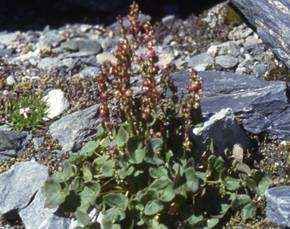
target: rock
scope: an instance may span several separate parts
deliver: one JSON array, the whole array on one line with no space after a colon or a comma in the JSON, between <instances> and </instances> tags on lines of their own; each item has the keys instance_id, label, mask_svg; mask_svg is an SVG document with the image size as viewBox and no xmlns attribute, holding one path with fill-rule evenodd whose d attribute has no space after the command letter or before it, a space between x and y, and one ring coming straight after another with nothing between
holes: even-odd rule
<instances>
[{"instance_id":1,"label":"rock","mask_svg":"<svg viewBox=\"0 0 290 229\"><path fill-rule=\"evenodd\" d=\"M195 68L198 71L203 71L209 68L210 66L214 64L214 59L207 53L203 53L196 55L190 58L188 62L188 66L191 67Z\"/></svg>"},{"instance_id":2,"label":"rock","mask_svg":"<svg viewBox=\"0 0 290 229\"><path fill-rule=\"evenodd\" d=\"M6 84L10 86L14 85L16 82L16 81L13 75L9 75L11 76L8 76L6 80Z\"/></svg>"},{"instance_id":3,"label":"rock","mask_svg":"<svg viewBox=\"0 0 290 229\"><path fill-rule=\"evenodd\" d=\"M11 46L16 39L17 37L17 33L13 33L1 32L0 35L0 43L5 45L6 46Z\"/></svg>"},{"instance_id":4,"label":"rock","mask_svg":"<svg viewBox=\"0 0 290 229\"><path fill-rule=\"evenodd\" d=\"M238 63L238 59L229 55L223 55L216 57L216 64L217 64L226 69L229 69L235 67Z\"/></svg>"},{"instance_id":5,"label":"rock","mask_svg":"<svg viewBox=\"0 0 290 229\"><path fill-rule=\"evenodd\" d=\"M223 23L225 19L226 9L226 5L225 3L221 3L212 8L208 11L206 16L202 20L208 24L210 28L214 28L218 25L219 25Z\"/></svg>"},{"instance_id":6,"label":"rock","mask_svg":"<svg viewBox=\"0 0 290 229\"><path fill-rule=\"evenodd\" d=\"M35 197L31 203L25 208L19 212L19 215L26 229L68 229L70 228L71 220L68 218L62 217L55 214L56 210L57 209L51 209L45 208L45 197L41 190L39 190L35 196Z\"/></svg>"},{"instance_id":7,"label":"rock","mask_svg":"<svg viewBox=\"0 0 290 229\"><path fill-rule=\"evenodd\" d=\"M9 171L0 174L0 216L15 210L19 211L24 208L28 205L35 194L40 188L48 177L48 170L46 166L41 165L34 161L30 161L13 165Z\"/></svg>"},{"instance_id":8,"label":"rock","mask_svg":"<svg viewBox=\"0 0 290 229\"><path fill-rule=\"evenodd\" d=\"M192 131L192 139L196 148L197 148L199 152L206 150L206 147L212 143L214 144L215 149L215 153L222 155L224 154L226 149L231 150L233 149L234 145L240 145L244 149L248 149L250 146L250 141L243 130L238 125L235 120L234 114L232 110L228 108L223 109L211 116L209 120L205 122L200 126L195 127Z\"/></svg>"},{"instance_id":9,"label":"rock","mask_svg":"<svg viewBox=\"0 0 290 229\"><path fill-rule=\"evenodd\" d=\"M268 189L265 194L266 200L266 215L267 219L274 223L278 224L279 226L290 227L290 186L279 186L281 187L276 187Z\"/></svg>"},{"instance_id":10,"label":"rock","mask_svg":"<svg viewBox=\"0 0 290 229\"><path fill-rule=\"evenodd\" d=\"M109 52L104 52L102 53L101 53L96 56L97 60L98 63L101 64L105 63L106 62L116 63L117 61L117 60L113 54Z\"/></svg>"},{"instance_id":11,"label":"rock","mask_svg":"<svg viewBox=\"0 0 290 229\"><path fill-rule=\"evenodd\" d=\"M87 67L83 69L79 74L81 78L93 78L97 76L99 72L100 68L98 67Z\"/></svg>"},{"instance_id":12,"label":"rock","mask_svg":"<svg viewBox=\"0 0 290 229\"><path fill-rule=\"evenodd\" d=\"M159 60L157 64L159 66L162 68L164 68L171 63L172 63L172 62L174 59L174 55L171 53L161 53L161 54L157 56L159 56Z\"/></svg>"},{"instance_id":13,"label":"rock","mask_svg":"<svg viewBox=\"0 0 290 229\"><path fill-rule=\"evenodd\" d=\"M162 18L162 23L167 26L169 26L173 23L175 19L175 15L168 15Z\"/></svg>"},{"instance_id":14,"label":"rock","mask_svg":"<svg viewBox=\"0 0 290 229\"><path fill-rule=\"evenodd\" d=\"M69 40L62 44L63 49L74 52L77 52L86 53L86 55L92 55L100 53L102 51L102 47L101 46L98 42L97 40L85 39L80 38L77 38Z\"/></svg>"},{"instance_id":15,"label":"rock","mask_svg":"<svg viewBox=\"0 0 290 229\"><path fill-rule=\"evenodd\" d=\"M27 142L28 138L28 133L26 132L9 131L5 130L0 130L0 161L3 160L5 160L12 157L16 157L21 153L25 146Z\"/></svg>"},{"instance_id":16,"label":"rock","mask_svg":"<svg viewBox=\"0 0 290 229\"><path fill-rule=\"evenodd\" d=\"M288 67L290 70L290 55L289 57L290 49L290 2L287 0L274 0L276 1L268 0L231 0L231 2L246 18L250 24L256 28L257 33L262 40L270 45L275 53Z\"/></svg>"},{"instance_id":17,"label":"rock","mask_svg":"<svg viewBox=\"0 0 290 229\"><path fill-rule=\"evenodd\" d=\"M247 24L242 24L242 25L234 27L232 31L231 30L228 36L229 39L232 40L241 40L246 38L252 34L253 32L254 31L250 28L245 25Z\"/></svg>"},{"instance_id":18,"label":"rock","mask_svg":"<svg viewBox=\"0 0 290 229\"><path fill-rule=\"evenodd\" d=\"M52 48L54 48L60 45L60 43L64 41L65 39L65 37L61 36L61 35L58 30L50 30L49 26L47 26L42 32L37 44L36 43L36 48L37 52L39 52L49 50Z\"/></svg>"},{"instance_id":19,"label":"rock","mask_svg":"<svg viewBox=\"0 0 290 229\"><path fill-rule=\"evenodd\" d=\"M77 151L81 146L82 142L90 136L92 136L96 131L99 124L98 115L97 117L98 109L98 105L94 105L84 110L78 111L63 117L51 124L49 128L49 132L53 138L58 140L58 141L62 147L63 151L71 151L69 150Z\"/></svg>"},{"instance_id":20,"label":"rock","mask_svg":"<svg viewBox=\"0 0 290 229\"><path fill-rule=\"evenodd\" d=\"M240 55L240 46L239 42L229 41L228 42L220 43L222 44L214 45L210 46L208 50L207 49L207 53L214 57L214 56L219 55L230 55L236 57Z\"/></svg>"},{"instance_id":21,"label":"rock","mask_svg":"<svg viewBox=\"0 0 290 229\"><path fill-rule=\"evenodd\" d=\"M254 63L253 69L253 73L258 77L263 77L266 73L268 70L268 68L266 64L262 63L256 63L255 65Z\"/></svg>"},{"instance_id":22,"label":"rock","mask_svg":"<svg viewBox=\"0 0 290 229\"><path fill-rule=\"evenodd\" d=\"M233 73L207 71L205 72L199 72L203 83L203 95L201 99L201 106L203 114L206 116L214 114L224 108L231 108L234 112L241 119L244 129L254 134L264 133L268 134L270 137L283 139L287 140L290 139L290 105L288 102L286 82L276 81L267 81L248 75L241 75ZM189 73L181 72L173 74L172 78L179 91L179 96L186 94L186 86Z\"/></svg>"},{"instance_id":23,"label":"rock","mask_svg":"<svg viewBox=\"0 0 290 229\"><path fill-rule=\"evenodd\" d=\"M60 89L54 89L50 91L43 99L45 101L48 108L47 109L47 113L46 117L49 119L52 119L58 116L64 112L69 106L69 102L68 101L65 97L64 92Z\"/></svg>"}]
</instances>

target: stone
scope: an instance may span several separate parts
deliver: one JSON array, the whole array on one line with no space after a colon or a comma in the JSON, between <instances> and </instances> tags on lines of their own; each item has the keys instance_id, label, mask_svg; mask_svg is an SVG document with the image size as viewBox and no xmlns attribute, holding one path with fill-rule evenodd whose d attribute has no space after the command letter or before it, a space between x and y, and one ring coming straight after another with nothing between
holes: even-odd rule
<instances>
[{"instance_id":1,"label":"stone","mask_svg":"<svg viewBox=\"0 0 290 229\"><path fill-rule=\"evenodd\" d=\"M69 151L71 150L76 151L80 148L83 141L84 141L95 133L99 124L98 113L98 105L94 105L86 109L78 111L63 117L60 119L52 123L49 128L49 132L53 138L58 140L59 143L62 147L63 151Z\"/></svg>"},{"instance_id":2,"label":"stone","mask_svg":"<svg viewBox=\"0 0 290 229\"><path fill-rule=\"evenodd\" d=\"M215 61L217 62L215 63L226 69L229 69L235 67L238 63L238 59L229 55L223 55L216 57Z\"/></svg>"},{"instance_id":3,"label":"stone","mask_svg":"<svg viewBox=\"0 0 290 229\"><path fill-rule=\"evenodd\" d=\"M212 116L208 120L192 129L191 138L199 152L206 150L206 147L212 143L213 143L215 149L215 153L223 156L226 150L232 150L235 145L240 145L244 149L248 149L250 146L250 141L245 133L236 122L233 110L229 108L225 108L216 113Z\"/></svg>"},{"instance_id":4,"label":"stone","mask_svg":"<svg viewBox=\"0 0 290 229\"><path fill-rule=\"evenodd\" d=\"M16 81L13 75L9 75L6 80L6 84L10 86L14 85L16 82Z\"/></svg>"},{"instance_id":5,"label":"stone","mask_svg":"<svg viewBox=\"0 0 290 229\"><path fill-rule=\"evenodd\" d=\"M171 53L161 53L161 54L157 56L159 56L159 60L157 64L159 66L162 68L164 68L171 63L172 63L172 62L174 59L174 55Z\"/></svg>"},{"instance_id":6,"label":"stone","mask_svg":"<svg viewBox=\"0 0 290 229\"><path fill-rule=\"evenodd\" d=\"M42 191L43 190L39 190L35 196L33 200L26 208L22 209L19 213L19 215L26 229L69 229L71 224L71 219L59 216L55 214L55 213L57 209L50 209L45 207L45 197Z\"/></svg>"},{"instance_id":7,"label":"stone","mask_svg":"<svg viewBox=\"0 0 290 229\"><path fill-rule=\"evenodd\" d=\"M49 92L43 99L45 102L47 106L47 111L46 118L51 119L52 119L62 114L65 110L69 108L69 103L67 99L65 97L64 92L60 89L54 89L50 91Z\"/></svg>"},{"instance_id":8,"label":"stone","mask_svg":"<svg viewBox=\"0 0 290 229\"><path fill-rule=\"evenodd\" d=\"M267 190L265 194L266 200L266 216L268 220L279 225L280 226L286 227L290 227L290 186L282 186L278 187L274 187Z\"/></svg>"},{"instance_id":9,"label":"stone","mask_svg":"<svg viewBox=\"0 0 290 229\"><path fill-rule=\"evenodd\" d=\"M240 55L240 47L238 42L230 41L219 44L210 46L208 50L207 49L207 53L214 57L218 55L230 55L236 57Z\"/></svg>"},{"instance_id":10,"label":"stone","mask_svg":"<svg viewBox=\"0 0 290 229\"><path fill-rule=\"evenodd\" d=\"M17 37L17 33L13 33L1 32L0 35L0 43L5 45L6 46L11 46L16 39Z\"/></svg>"},{"instance_id":11,"label":"stone","mask_svg":"<svg viewBox=\"0 0 290 229\"><path fill-rule=\"evenodd\" d=\"M93 78L97 76L99 72L100 68L98 67L94 67L91 66L87 67L82 70L81 71L79 74L81 78Z\"/></svg>"},{"instance_id":12,"label":"stone","mask_svg":"<svg viewBox=\"0 0 290 229\"><path fill-rule=\"evenodd\" d=\"M173 23L175 19L175 15L168 15L162 18L162 23L167 26L169 26Z\"/></svg>"},{"instance_id":13,"label":"stone","mask_svg":"<svg viewBox=\"0 0 290 229\"><path fill-rule=\"evenodd\" d=\"M0 130L0 161L2 160L6 160L12 157L17 157L17 156L22 154L23 150L24 150L29 138L28 133L23 131L23 132L12 131L4 130Z\"/></svg>"},{"instance_id":14,"label":"stone","mask_svg":"<svg viewBox=\"0 0 290 229\"><path fill-rule=\"evenodd\" d=\"M188 66L193 68L198 71L202 71L207 70L210 66L214 64L214 59L207 53L202 53L197 55L196 55L190 58L188 62Z\"/></svg>"},{"instance_id":15,"label":"stone","mask_svg":"<svg viewBox=\"0 0 290 229\"><path fill-rule=\"evenodd\" d=\"M101 53L96 56L97 60L98 63L100 64L104 64L106 62L116 63L117 61L117 60L113 54L109 52L104 52L102 53Z\"/></svg>"},{"instance_id":16,"label":"stone","mask_svg":"<svg viewBox=\"0 0 290 229\"><path fill-rule=\"evenodd\" d=\"M0 175L0 216L15 210L19 211L24 208L28 205L35 194L41 187L46 179L48 178L48 171L47 167L38 163L34 161L27 161L29 162L24 162L13 165L9 170L1 174Z\"/></svg>"},{"instance_id":17,"label":"stone","mask_svg":"<svg viewBox=\"0 0 290 229\"><path fill-rule=\"evenodd\" d=\"M266 81L250 75L242 75L234 73L207 71L203 72L198 72L202 79L203 87L203 95L201 99L201 106L204 116L210 116L224 108L231 108L241 121L244 129L255 134L265 133L269 135L269 137L282 139L286 140L290 139L290 105L288 101L286 83L281 81ZM172 75L172 80L178 89L179 97L181 97L187 93L186 88L188 77L188 72L178 72Z\"/></svg>"},{"instance_id":18,"label":"stone","mask_svg":"<svg viewBox=\"0 0 290 229\"><path fill-rule=\"evenodd\" d=\"M256 31L260 38L266 43L270 45L275 53L288 67L290 69L290 9L290 4L289 0L258 0L231 0L231 2L244 16L252 26L256 28Z\"/></svg>"},{"instance_id":19,"label":"stone","mask_svg":"<svg viewBox=\"0 0 290 229\"><path fill-rule=\"evenodd\" d=\"M88 55L92 55L100 53L102 51L102 47L101 46L97 40L87 39L79 38L75 38L70 40L69 40L62 44L62 48L68 51L85 53Z\"/></svg>"}]
</instances>

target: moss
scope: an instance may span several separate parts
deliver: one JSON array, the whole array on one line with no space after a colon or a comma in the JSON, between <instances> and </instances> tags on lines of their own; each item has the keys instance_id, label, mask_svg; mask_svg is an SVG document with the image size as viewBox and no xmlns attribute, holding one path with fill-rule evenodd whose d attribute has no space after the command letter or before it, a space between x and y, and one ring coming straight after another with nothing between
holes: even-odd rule
<instances>
[{"instance_id":1,"label":"moss","mask_svg":"<svg viewBox=\"0 0 290 229\"><path fill-rule=\"evenodd\" d=\"M10 109L10 113L8 116L9 122L11 122L12 123L14 128L18 130L35 130L39 128L43 122L43 118L45 117L46 113L46 105L41 96L37 95L27 95L29 96L20 97L20 99L18 100L11 101Z\"/></svg>"}]
</instances>

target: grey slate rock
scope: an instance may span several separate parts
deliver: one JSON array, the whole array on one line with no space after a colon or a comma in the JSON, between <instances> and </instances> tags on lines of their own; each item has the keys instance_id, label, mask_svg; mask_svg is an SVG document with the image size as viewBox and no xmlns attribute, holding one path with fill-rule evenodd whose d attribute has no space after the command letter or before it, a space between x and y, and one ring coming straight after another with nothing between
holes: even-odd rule
<instances>
[{"instance_id":1,"label":"grey slate rock","mask_svg":"<svg viewBox=\"0 0 290 229\"><path fill-rule=\"evenodd\" d=\"M235 67L238 63L238 59L229 55L223 55L216 57L216 64L217 64L226 69L229 69Z\"/></svg>"},{"instance_id":2,"label":"grey slate rock","mask_svg":"<svg viewBox=\"0 0 290 229\"><path fill-rule=\"evenodd\" d=\"M98 67L93 67L89 66L91 67L87 67L82 70L79 74L81 78L92 78L97 76L99 72L100 68Z\"/></svg>"},{"instance_id":3,"label":"grey slate rock","mask_svg":"<svg viewBox=\"0 0 290 229\"><path fill-rule=\"evenodd\" d=\"M199 72L203 83L203 95L201 99L201 106L203 114L207 116L214 114L224 108L230 108L241 118L243 126L249 132L257 134L260 133L266 133L273 137L277 137L285 140L290 139L289 118L290 108L290 104L288 103L286 83L281 81L267 81L256 78L253 76L222 72ZM173 75L172 78L179 91L180 98L186 94L186 85L188 77L188 73L184 72L178 72Z\"/></svg>"},{"instance_id":4,"label":"grey slate rock","mask_svg":"<svg viewBox=\"0 0 290 229\"><path fill-rule=\"evenodd\" d=\"M199 152L206 150L206 148L212 142L215 148L215 153L220 154L218 155L223 155L226 149L231 150L236 144L241 146L244 149L249 149L251 144L250 140L245 133L245 131L236 123L234 114L232 110L228 108L221 110L215 114L208 120L201 125L196 127L191 130L191 140L194 142L195 146Z\"/></svg>"},{"instance_id":5,"label":"grey slate rock","mask_svg":"<svg viewBox=\"0 0 290 229\"><path fill-rule=\"evenodd\" d=\"M87 55L91 55L100 53L102 50L102 48L100 44L99 44L97 40L86 39L80 38L74 38L63 43L62 46L64 50L75 52L87 53Z\"/></svg>"},{"instance_id":6,"label":"grey slate rock","mask_svg":"<svg viewBox=\"0 0 290 229\"><path fill-rule=\"evenodd\" d=\"M198 71L203 71L208 69L208 67L214 64L214 59L209 54L205 53L201 53L201 54L196 55L190 58L188 62L188 66L191 67L195 68Z\"/></svg>"},{"instance_id":7,"label":"grey slate rock","mask_svg":"<svg viewBox=\"0 0 290 229\"><path fill-rule=\"evenodd\" d=\"M69 229L71 221L70 219L56 215L55 213L56 209L53 209L45 208L45 197L41 190L39 190L35 196L35 197L31 203L25 208L19 212L19 214L26 229Z\"/></svg>"},{"instance_id":8,"label":"grey slate rock","mask_svg":"<svg viewBox=\"0 0 290 229\"><path fill-rule=\"evenodd\" d=\"M279 186L281 187L276 187L268 189L265 194L266 200L266 215L268 220L281 226L286 226L290 227L290 186Z\"/></svg>"},{"instance_id":9,"label":"grey slate rock","mask_svg":"<svg viewBox=\"0 0 290 229\"><path fill-rule=\"evenodd\" d=\"M231 0L231 4L232 2L240 12L244 15L251 25L255 27L258 34L263 41L271 46L276 55L290 68L290 4L289 0L249 0Z\"/></svg>"},{"instance_id":10,"label":"grey slate rock","mask_svg":"<svg viewBox=\"0 0 290 229\"><path fill-rule=\"evenodd\" d=\"M0 160L4 160L9 158L10 157L16 157L21 151L25 146L26 143L28 139L28 133L23 131L23 132L12 131L4 130L0 130Z\"/></svg>"},{"instance_id":11,"label":"grey slate rock","mask_svg":"<svg viewBox=\"0 0 290 229\"><path fill-rule=\"evenodd\" d=\"M40 188L48 177L48 171L47 167L33 161L30 161L21 163L12 166L10 170L5 172L0 175L0 216L14 210L20 210L24 208L28 205L35 194Z\"/></svg>"},{"instance_id":12,"label":"grey slate rock","mask_svg":"<svg viewBox=\"0 0 290 229\"><path fill-rule=\"evenodd\" d=\"M63 117L51 124L49 128L49 132L53 138L57 139L62 147L63 151L68 151L72 150L74 151L78 150L81 146L82 142L87 139L94 134L97 130L97 126L99 125L98 114L98 105L94 105L86 109L78 111Z\"/></svg>"}]
</instances>

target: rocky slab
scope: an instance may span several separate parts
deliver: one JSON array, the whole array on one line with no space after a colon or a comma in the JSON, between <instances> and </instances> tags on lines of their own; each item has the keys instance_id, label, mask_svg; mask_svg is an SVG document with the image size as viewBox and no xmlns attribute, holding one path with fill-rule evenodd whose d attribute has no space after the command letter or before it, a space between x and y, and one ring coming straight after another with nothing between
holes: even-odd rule
<instances>
[{"instance_id":1,"label":"rocky slab","mask_svg":"<svg viewBox=\"0 0 290 229\"><path fill-rule=\"evenodd\" d=\"M290 105L288 102L286 83L281 81L267 81L250 76L224 72L213 72L208 71L199 73L203 82L203 95L201 101L202 110L204 115L208 117L214 114L224 108L230 108L234 111L235 115L240 117L244 128L248 131L255 134L266 133L272 137L277 137L281 139L290 139ZM178 72L173 75L172 78L179 91L179 95L183 97L186 93L185 89L188 77L188 72Z\"/></svg>"},{"instance_id":2,"label":"rocky slab","mask_svg":"<svg viewBox=\"0 0 290 229\"><path fill-rule=\"evenodd\" d=\"M0 215L8 213L14 210L18 211L26 207L30 202L36 193L40 188L48 177L48 168L34 161L29 161L13 165L9 171L5 172L0 175Z\"/></svg>"},{"instance_id":3,"label":"rocky slab","mask_svg":"<svg viewBox=\"0 0 290 229\"><path fill-rule=\"evenodd\" d=\"M246 18L251 25L256 28L258 34L262 40L270 45L276 54L288 67L290 70L290 1L288 0L231 0L231 2Z\"/></svg>"}]
</instances>

